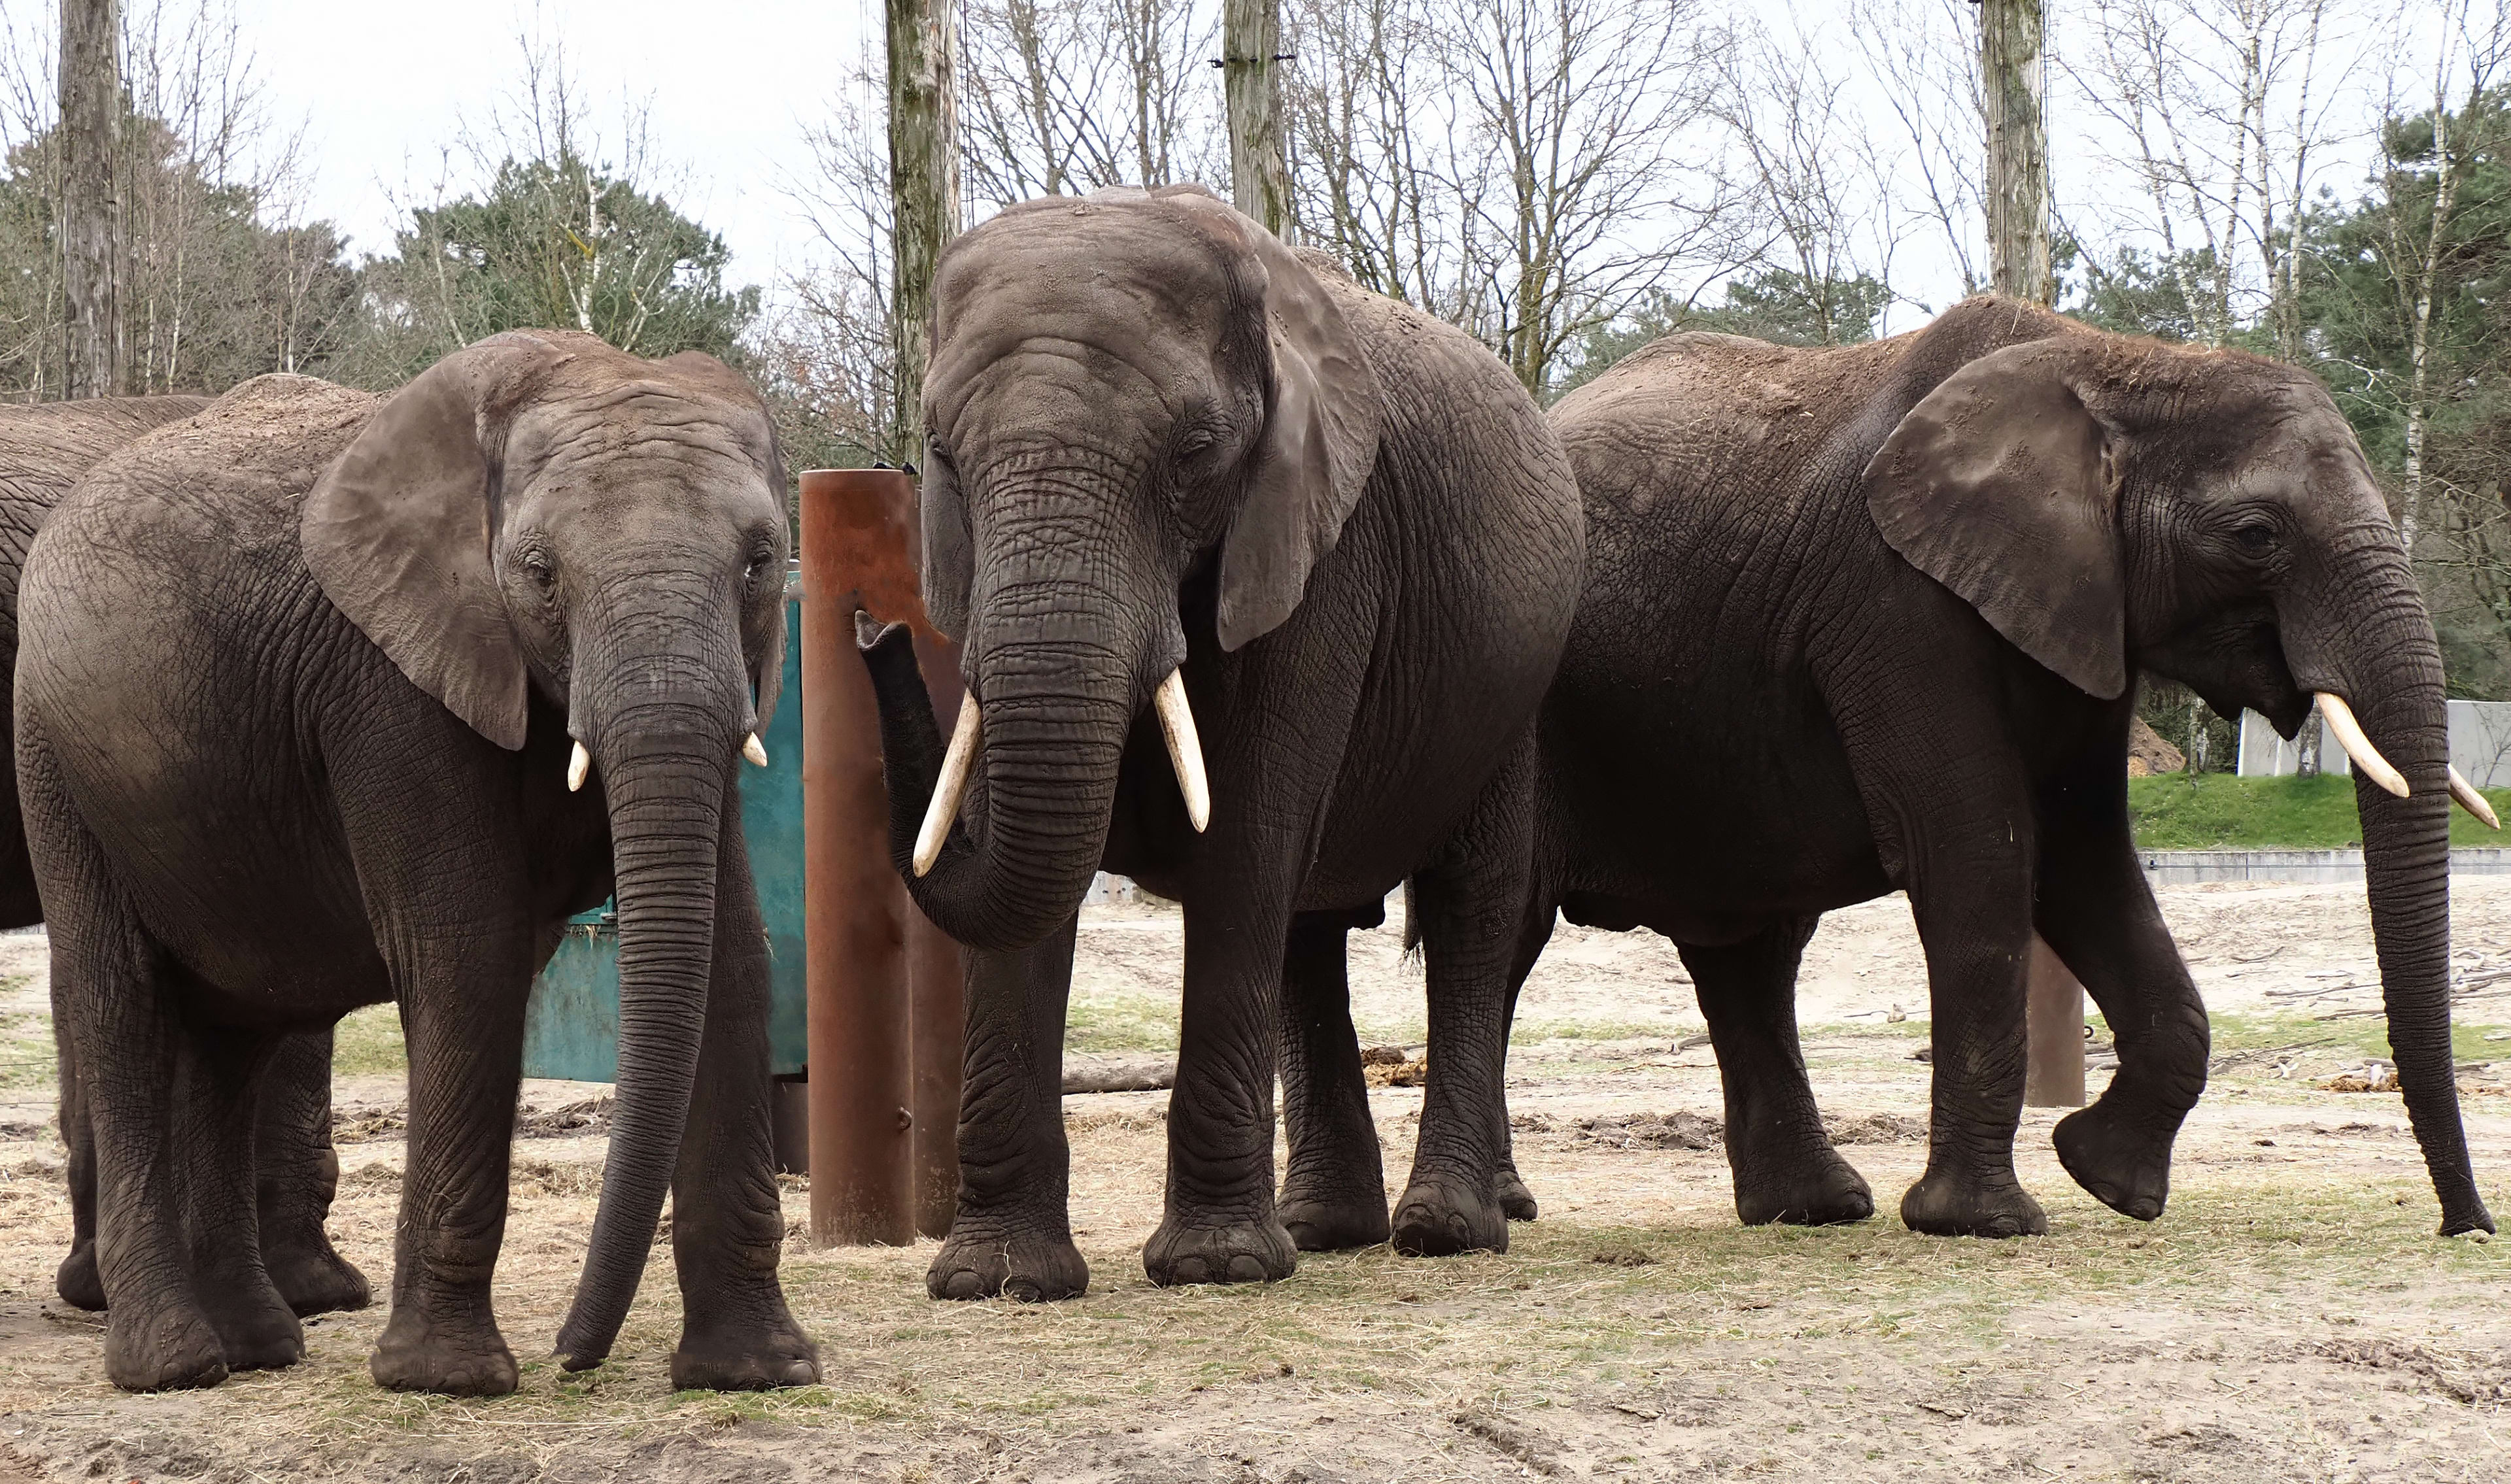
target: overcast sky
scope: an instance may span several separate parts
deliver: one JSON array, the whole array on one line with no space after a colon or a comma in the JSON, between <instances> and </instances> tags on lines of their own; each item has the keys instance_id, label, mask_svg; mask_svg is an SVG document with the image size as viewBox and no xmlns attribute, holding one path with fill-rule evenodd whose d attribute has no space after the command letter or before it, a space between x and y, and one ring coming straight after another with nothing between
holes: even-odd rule
<instances>
[{"instance_id":1,"label":"overcast sky","mask_svg":"<svg viewBox=\"0 0 2511 1484\"><path fill-rule=\"evenodd\" d=\"M724 236L735 252L734 282L770 284L781 260L802 252L805 236L776 181L808 166L800 134L834 76L859 59L877 6L870 0L720 0L697 4L643 0L436 0L402 5L332 0L235 0L276 124L305 124L313 214L334 219L366 253L388 247L397 198L429 191L466 118L479 119L515 92L522 76L521 35L535 28L561 41L599 128L615 133L623 97L650 102L650 135L656 156L685 171L686 187L675 204Z\"/></svg>"}]
</instances>

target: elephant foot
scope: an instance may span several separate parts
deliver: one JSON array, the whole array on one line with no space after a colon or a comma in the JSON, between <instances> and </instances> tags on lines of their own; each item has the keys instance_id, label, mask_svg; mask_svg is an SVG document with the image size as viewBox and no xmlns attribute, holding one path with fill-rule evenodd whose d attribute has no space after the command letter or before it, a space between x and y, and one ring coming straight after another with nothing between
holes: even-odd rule
<instances>
[{"instance_id":1,"label":"elephant foot","mask_svg":"<svg viewBox=\"0 0 2511 1484\"><path fill-rule=\"evenodd\" d=\"M1001 1296L1022 1302L1048 1302L1079 1297L1088 1290L1089 1267L1061 1224L1048 1236L977 1236L966 1233L968 1222L958 1220L928 1270L928 1293L935 1299L969 1301Z\"/></svg>"},{"instance_id":2,"label":"elephant foot","mask_svg":"<svg viewBox=\"0 0 2511 1484\"><path fill-rule=\"evenodd\" d=\"M1391 1235L1387 1207L1382 1194L1334 1196L1302 1194L1287 1188L1275 1205L1277 1218L1298 1251L1333 1251L1368 1247L1385 1243Z\"/></svg>"},{"instance_id":3,"label":"elephant foot","mask_svg":"<svg viewBox=\"0 0 2511 1484\"><path fill-rule=\"evenodd\" d=\"M238 1275L205 1275L197 1281L203 1307L216 1335L229 1372L287 1368L305 1358L304 1333L299 1319L265 1276L254 1274Z\"/></svg>"},{"instance_id":4,"label":"elephant foot","mask_svg":"<svg viewBox=\"0 0 2511 1484\"><path fill-rule=\"evenodd\" d=\"M1416 1175L1397 1206L1393 1220L1392 1244L1404 1256L1444 1257L1474 1251L1505 1252L1509 1246L1508 1219L1496 1199L1487 1199L1449 1177Z\"/></svg>"},{"instance_id":5,"label":"elephant foot","mask_svg":"<svg viewBox=\"0 0 2511 1484\"><path fill-rule=\"evenodd\" d=\"M371 1285L363 1273L326 1243L314 1248L265 1249L264 1260L272 1283L291 1311L299 1317L363 1309L372 1301Z\"/></svg>"},{"instance_id":6,"label":"elephant foot","mask_svg":"<svg viewBox=\"0 0 2511 1484\"><path fill-rule=\"evenodd\" d=\"M1814 1159L1799 1158L1781 1167L1778 1161L1739 1162L1735 1186L1737 1211L1744 1225L1756 1226L1773 1223L1813 1226L1853 1223L1869 1219L1875 1211L1871 1188L1855 1168L1831 1148L1824 1147Z\"/></svg>"},{"instance_id":7,"label":"elephant foot","mask_svg":"<svg viewBox=\"0 0 2511 1484\"><path fill-rule=\"evenodd\" d=\"M1187 1226L1172 1213L1145 1244L1143 1262L1149 1280L1160 1286L1214 1283L1271 1282L1288 1278L1296 1269L1296 1247L1279 1219L1216 1227Z\"/></svg>"},{"instance_id":8,"label":"elephant foot","mask_svg":"<svg viewBox=\"0 0 2511 1484\"><path fill-rule=\"evenodd\" d=\"M94 1240L78 1242L58 1266L56 1278L57 1291L62 1300L74 1307L91 1313L106 1311L108 1304L97 1264Z\"/></svg>"},{"instance_id":9,"label":"elephant foot","mask_svg":"<svg viewBox=\"0 0 2511 1484\"><path fill-rule=\"evenodd\" d=\"M518 1385L518 1367L511 1351L487 1314L484 1295L477 1303L477 1316L431 1315L417 1303L397 1303L369 1361L370 1374L377 1385L388 1389L470 1396L496 1396L511 1393Z\"/></svg>"},{"instance_id":10,"label":"elephant foot","mask_svg":"<svg viewBox=\"0 0 2511 1484\"><path fill-rule=\"evenodd\" d=\"M170 1306L150 1312L135 1302L113 1309L107 1326L104 1351L107 1379L116 1387L133 1392L213 1387L227 1379L229 1367L215 1328L203 1313L189 1305Z\"/></svg>"},{"instance_id":11,"label":"elephant foot","mask_svg":"<svg viewBox=\"0 0 2511 1484\"><path fill-rule=\"evenodd\" d=\"M2167 1203L2171 1156L2177 1128L2157 1133L2125 1118L2106 1096L2060 1121L2052 1140L2062 1164L2080 1187L2115 1211L2143 1222L2160 1217Z\"/></svg>"},{"instance_id":12,"label":"elephant foot","mask_svg":"<svg viewBox=\"0 0 2511 1484\"><path fill-rule=\"evenodd\" d=\"M1506 1220L1514 1222L1532 1222L1539 1218L1536 1199L1512 1162L1499 1168L1496 1185L1497 1199Z\"/></svg>"},{"instance_id":13,"label":"elephant foot","mask_svg":"<svg viewBox=\"0 0 2511 1484\"><path fill-rule=\"evenodd\" d=\"M788 1315L779 1326L734 1328L719 1323L686 1327L671 1362L671 1380L675 1390L767 1390L817 1384L820 1374L816 1348Z\"/></svg>"},{"instance_id":14,"label":"elephant foot","mask_svg":"<svg viewBox=\"0 0 2511 1484\"><path fill-rule=\"evenodd\" d=\"M1930 1169L1904 1197L1901 1218L1911 1230L1929 1235L2001 1238L2047 1234L2045 1211L2008 1170L1993 1180Z\"/></svg>"}]
</instances>

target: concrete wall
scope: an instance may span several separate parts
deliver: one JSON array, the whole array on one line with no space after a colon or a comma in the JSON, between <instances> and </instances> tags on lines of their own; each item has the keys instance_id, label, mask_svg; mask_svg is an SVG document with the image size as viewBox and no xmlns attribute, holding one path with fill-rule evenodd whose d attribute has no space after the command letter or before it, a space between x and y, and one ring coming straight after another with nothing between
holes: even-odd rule
<instances>
[{"instance_id":1,"label":"concrete wall","mask_svg":"<svg viewBox=\"0 0 2511 1484\"><path fill-rule=\"evenodd\" d=\"M2358 849L2294 850L2143 851L2139 853L2150 880L2158 885L2221 881L2272 881L2304 884L2358 882L2364 880L2363 852ZM2451 851L2451 869L2453 874L2511 875L2511 848L2469 848Z\"/></svg>"},{"instance_id":2,"label":"concrete wall","mask_svg":"<svg viewBox=\"0 0 2511 1484\"><path fill-rule=\"evenodd\" d=\"M2511 704L2454 700L2448 702L2451 763L2478 787L2511 786ZM2301 740L2289 742L2280 738L2266 719L2255 712L2242 713L2236 772L2243 776L2287 776L2298 771ZM2321 771L2337 775L2351 775L2350 761L2331 738L2321 744ZM2302 738L2306 740L2313 722L2305 722Z\"/></svg>"}]
</instances>

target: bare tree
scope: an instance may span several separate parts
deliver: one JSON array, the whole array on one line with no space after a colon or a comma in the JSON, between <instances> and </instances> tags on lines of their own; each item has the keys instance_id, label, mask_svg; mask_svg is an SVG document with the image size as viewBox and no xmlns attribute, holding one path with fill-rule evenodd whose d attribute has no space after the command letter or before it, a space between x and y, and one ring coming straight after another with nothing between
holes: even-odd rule
<instances>
[{"instance_id":1,"label":"bare tree","mask_svg":"<svg viewBox=\"0 0 2511 1484\"><path fill-rule=\"evenodd\" d=\"M122 390L123 326L117 288L124 238L122 205L117 189L124 110L119 0L61 0L59 63L60 235L64 261L65 306L68 324L65 392L75 398L114 395Z\"/></svg>"},{"instance_id":2,"label":"bare tree","mask_svg":"<svg viewBox=\"0 0 2511 1484\"><path fill-rule=\"evenodd\" d=\"M1972 44L1976 8L1966 0L1877 0L1849 9L1850 30L1873 72L1884 104L1907 147L1893 156L1889 195L1915 203L1939 233L1966 296L1984 289L1985 194L1979 140L1986 124L1979 48Z\"/></svg>"},{"instance_id":3,"label":"bare tree","mask_svg":"<svg viewBox=\"0 0 2511 1484\"><path fill-rule=\"evenodd\" d=\"M2287 356L2299 356L2301 338L2292 226L2327 165L2329 147L2352 122L2346 107L2372 33L2375 14L2366 0L2091 0L2077 23L2084 40L2057 54L2087 103L2119 136L2108 163L2137 181L2144 200L2143 217L2116 219L2112 229L2158 243L2159 260L2187 305L2197 338L2221 345L2251 322L2266 322ZM2097 275L2108 271L2097 256L2090 265Z\"/></svg>"},{"instance_id":4,"label":"bare tree","mask_svg":"<svg viewBox=\"0 0 2511 1484\"><path fill-rule=\"evenodd\" d=\"M786 431L789 445L823 447L822 459L843 466L898 458L893 418L900 395L892 286L893 209L881 118L886 86L868 60L845 73L831 120L806 132L814 159L809 174L785 181L783 189L814 235L812 262L786 279L784 301L756 339L755 355L770 388L793 413L795 426Z\"/></svg>"},{"instance_id":5,"label":"bare tree","mask_svg":"<svg viewBox=\"0 0 2511 1484\"><path fill-rule=\"evenodd\" d=\"M963 14L960 43L962 174L973 198L999 207L1044 194L1078 194L1109 184L1221 179L1227 163L1217 89L1206 64L1217 57L1217 7L1214 0L972 0Z\"/></svg>"},{"instance_id":6,"label":"bare tree","mask_svg":"<svg viewBox=\"0 0 2511 1484\"><path fill-rule=\"evenodd\" d=\"M1683 138L1707 120L1713 89L1706 61L1719 39L1705 33L1699 0L1628 5L1609 0L1459 0L1443 27L1446 63L1470 134L1450 187L1471 203L1479 264L1489 285L1482 334L1532 393L1549 394L1576 338L1616 317L1714 240L1719 217L1712 177L1687 169Z\"/></svg>"}]
</instances>

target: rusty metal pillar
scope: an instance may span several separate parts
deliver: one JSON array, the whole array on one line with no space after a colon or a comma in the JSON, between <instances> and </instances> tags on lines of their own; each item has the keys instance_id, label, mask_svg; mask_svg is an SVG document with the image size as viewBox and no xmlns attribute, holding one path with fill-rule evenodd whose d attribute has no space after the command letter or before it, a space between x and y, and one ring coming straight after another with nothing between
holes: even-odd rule
<instances>
[{"instance_id":1,"label":"rusty metal pillar","mask_svg":"<svg viewBox=\"0 0 2511 1484\"><path fill-rule=\"evenodd\" d=\"M828 1244L907 1244L916 1237L911 1157L910 1006L907 939L910 904L889 858L887 808L874 697L855 644L853 615L859 605L879 614L902 578L912 583L908 541L914 514L911 485L901 472L821 470L801 474L802 653L811 1216L813 1239Z\"/></svg>"},{"instance_id":2,"label":"rusty metal pillar","mask_svg":"<svg viewBox=\"0 0 2511 1484\"><path fill-rule=\"evenodd\" d=\"M2040 1107L2081 1107L2086 1102L2086 1054L2084 1043L2084 991L2076 978L2044 940L2034 933L2027 983L2027 1053L2026 1105Z\"/></svg>"},{"instance_id":3,"label":"rusty metal pillar","mask_svg":"<svg viewBox=\"0 0 2511 1484\"><path fill-rule=\"evenodd\" d=\"M908 960L912 1004L913 1179L917 1231L929 1238L947 1236L954 1214L960 1176L956 1143L965 1038L964 970L960 947L910 903L908 908ZM915 633L915 650L943 736L951 734L964 694L955 644L921 628Z\"/></svg>"}]
</instances>

